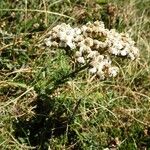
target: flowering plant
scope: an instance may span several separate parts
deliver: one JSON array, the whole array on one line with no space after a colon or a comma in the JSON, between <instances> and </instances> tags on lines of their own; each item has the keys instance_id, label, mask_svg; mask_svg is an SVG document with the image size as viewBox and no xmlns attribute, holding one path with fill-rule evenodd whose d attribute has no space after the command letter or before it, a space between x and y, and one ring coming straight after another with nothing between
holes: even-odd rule
<instances>
[{"instance_id":1,"label":"flowering plant","mask_svg":"<svg viewBox=\"0 0 150 150\"><path fill-rule=\"evenodd\" d=\"M135 42L130 38L128 34L123 33L119 33L114 29L109 30L105 28L104 23L100 21L95 21L94 23L88 22L87 24L80 27L72 27L68 24L63 23L52 28L52 29L48 34L48 36L44 41L47 47L60 47L64 48L68 47L70 50L75 51L74 53L74 57L77 63L81 64L85 64L89 63L90 67L89 66L89 71L91 74L95 74L100 77L99 78L103 80L107 77L114 77L118 74L119 70L118 66L113 66L112 63L111 59L111 55L126 57L131 58L129 59L134 60L139 57L139 51L137 47L135 47Z\"/></svg>"}]
</instances>

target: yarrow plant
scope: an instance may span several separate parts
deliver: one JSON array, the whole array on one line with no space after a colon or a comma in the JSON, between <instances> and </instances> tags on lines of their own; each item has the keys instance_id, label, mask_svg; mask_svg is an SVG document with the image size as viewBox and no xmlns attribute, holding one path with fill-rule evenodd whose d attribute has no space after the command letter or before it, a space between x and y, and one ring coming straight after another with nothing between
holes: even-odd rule
<instances>
[{"instance_id":1,"label":"yarrow plant","mask_svg":"<svg viewBox=\"0 0 150 150\"><path fill-rule=\"evenodd\" d=\"M139 57L139 51L137 47L135 47L135 42L130 38L128 34L123 33L119 33L114 29L109 30L105 28L104 23L100 21L95 21L94 23L88 22L87 24L80 27L72 27L68 24L63 23L52 28L52 29L48 34L48 36L44 41L47 47L54 47L69 48L73 53L75 59L77 63L81 64L85 64L89 63L89 71L91 74L95 74L100 77L99 78L103 80L107 77L116 77L119 71L118 67L112 65L111 56L112 55L131 58L129 59L134 60Z\"/></svg>"}]
</instances>

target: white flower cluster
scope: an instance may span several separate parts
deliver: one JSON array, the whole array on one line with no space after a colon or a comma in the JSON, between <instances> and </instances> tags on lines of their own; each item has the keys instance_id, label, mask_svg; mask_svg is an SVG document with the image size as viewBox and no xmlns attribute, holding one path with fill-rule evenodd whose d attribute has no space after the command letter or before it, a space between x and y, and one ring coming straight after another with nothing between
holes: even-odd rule
<instances>
[{"instance_id":1,"label":"white flower cluster","mask_svg":"<svg viewBox=\"0 0 150 150\"><path fill-rule=\"evenodd\" d=\"M90 66L89 72L97 75L101 78L99 79L104 79L107 77L115 77L119 71L119 68L111 65L111 60L108 55L112 54L118 56L126 56L133 60L138 57L139 53L139 50L135 47L135 43L127 34L121 33L116 32L114 29L110 30L106 29L103 22L99 21L95 21L94 23L88 22L87 24L80 27L76 27L74 28L67 24L63 23L54 27L48 34L48 38L45 39L45 44L49 47L67 47L71 49L71 50L75 50L75 57L77 62L81 64L85 64L89 62Z\"/></svg>"},{"instance_id":2,"label":"white flower cluster","mask_svg":"<svg viewBox=\"0 0 150 150\"><path fill-rule=\"evenodd\" d=\"M106 40L107 43L109 48L108 49L109 53L120 56L127 56L132 60L136 59L139 55L139 51L137 47L133 46L135 45L135 42L130 38L128 34L120 33L120 34L113 29L111 31L110 29L108 36Z\"/></svg>"}]
</instances>

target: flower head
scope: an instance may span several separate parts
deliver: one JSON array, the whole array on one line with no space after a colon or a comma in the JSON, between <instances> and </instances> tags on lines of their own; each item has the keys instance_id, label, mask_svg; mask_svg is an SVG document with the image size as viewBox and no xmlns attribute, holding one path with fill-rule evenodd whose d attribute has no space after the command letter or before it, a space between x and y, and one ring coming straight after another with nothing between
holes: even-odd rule
<instances>
[{"instance_id":1,"label":"flower head","mask_svg":"<svg viewBox=\"0 0 150 150\"><path fill-rule=\"evenodd\" d=\"M130 58L131 60L135 60L139 55L139 51L137 47L135 47L135 42L130 38L128 34L123 33L119 33L114 29L109 30L105 28L104 23L100 21L96 21L93 23L89 22L81 27L77 27L73 28L68 24L63 23L52 28L52 29L48 34L49 37L44 40L46 46L51 47L63 47L61 48L69 47L75 55L76 62L80 64L86 64L88 61L90 65L89 72L92 74L96 74L100 79L104 79L107 77L116 77L119 71L119 68L115 66L112 66L111 55L115 55L117 57L121 56Z\"/></svg>"}]
</instances>

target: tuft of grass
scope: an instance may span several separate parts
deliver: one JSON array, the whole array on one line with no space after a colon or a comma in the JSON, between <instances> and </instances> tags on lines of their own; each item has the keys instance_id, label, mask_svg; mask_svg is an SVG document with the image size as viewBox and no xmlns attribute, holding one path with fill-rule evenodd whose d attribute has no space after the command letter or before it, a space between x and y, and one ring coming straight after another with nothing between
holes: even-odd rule
<instances>
[{"instance_id":1,"label":"tuft of grass","mask_svg":"<svg viewBox=\"0 0 150 150\"><path fill-rule=\"evenodd\" d=\"M150 71L149 20L149 9L148 1L136 0L109 1L101 0L94 1L90 0L76 0L40 1L35 0L29 1L21 1L1 0L0 7L0 102L0 149L4 150L7 149L25 150L36 149L46 150L51 149L69 149L98 150L107 148L112 149L114 148L124 150L149 149L150 131L150 111L149 107L150 103L150 87L149 78ZM61 22L81 25L88 21L93 21L99 19L103 21L108 28L115 28L119 31L127 32L135 39L140 51L140 58L134 62L130 62L127 60L118 59L116 63L121 70L118 77L101 81L95 77L88 74L86 70L87 66L80 67L75 65L71 55L73 55L62 49L47 49L42 43L48 32L52 27Z\"/></svg>"}]
</instances>

